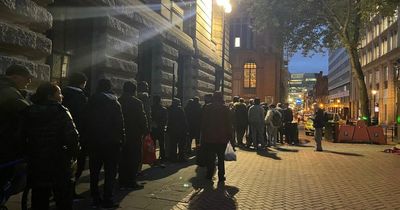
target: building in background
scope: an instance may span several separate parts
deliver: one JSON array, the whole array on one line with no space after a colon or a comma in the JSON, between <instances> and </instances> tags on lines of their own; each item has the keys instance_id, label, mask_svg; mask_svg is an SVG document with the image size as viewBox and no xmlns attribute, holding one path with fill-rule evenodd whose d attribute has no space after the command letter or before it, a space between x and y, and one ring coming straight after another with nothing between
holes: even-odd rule
<instances>
[{"instance_id":1,"label":"building in background","mask_svg":"<svg viewBox=\"0 0 400 210\"><path fill-rule=\"evenodd\" d=\"M108 77L113 83L117 92L121 90L122 84L126 81L148 81L151 95L160 95L165 103L169 102L173 96L186 100L194 96L202 96L218 89L220 71L224 73L226 95L231 95L231 74L229 59L229 36L226 36L225 70L221 71L222 59L222 32L224 9L212 0L140 0L120 1L116 4L112 1L78 0L67 1L63 0L46 1L40 0L27 0L21 1L12 0L8 1L0 1L0 30L3 32L0 37L0 73L10 65L16 63L27 66L37 77L31 88L41 81L54 81L62 84L66 77L73 72L84 72L89 78L88 88L92 90L99 79ZM229 35L229 26L225 32Z\"/></svg>"},{"instance_id":2,"label":"building in background","mask_svg":"<svg viewBox=\"0 0 400 210\"><path fill-rule=\"evenodd\" d=\"M378 15L371 20L371 24L366 28L364 39L362 40L360 53L361 63L364 75L364 80L366 84L370 100L369 104L371 111L371 117L379 119L379 123L389 124L393 124L399 114L398 107L399 99L398 94L399 92L396 84L398 80L397 62L400 57L399 36L399 21L398 12L392 17L382 17ZM353 77L352 82L351 98L352 104L351 113L354 118L362 117L359 114L359 105L358 100L359 92L357 82Z\"/></svg>"},{"instance_id":3,"label":"building in background","mask_svg":"<svg viewBox=\"0 0 400 210\"><path fill-rule=\"evenodd\" d=\"M320 104L324 104L322 105L326 108L329 102L328 82L328 76L323 74L322 70L320 73L316 75L316 81L315 85L313 89L313 99L315 103Z\"/></svg>"},{"instance_id":4,"label":"building in background","mask_svg":"<svg viewBox=\"0 0 400 210\"><path fill-rule=\"evenodd\" d=\"M350 118L350 109L352 102L350 101L351 79L351 66L348 55L345 48L340 48L329 51L328 72L328 79L329 103L327 103L327 109L332 112L340 113L344 120Z\"/></svg>"},{"instance_id":5,"label":"building in background","mask_svg":"<svg viewBox=\"0 0 400 210\"><path fill-rule=\"evenodd\" d=\"M256 32L252 27L252 19L247 10L241 8L241 4L238 1L230 17L230 41L231 39L230 51L232 66L232 96L237 95L246 99L258 97L267 103L272 103L283 102L285 99L285 77L282 73L285 69L283 63L283 57L282 48L278 46L272 31L268 31Z\"/></svg>"},{"instance_id":6,"label":"building in background","mask_svg":"<svg viewBox=\"0 0 400 210\"><path fill-rule=\"evenodd\" d=\"M290 103L291 107L295 108L299 110L311 111L311 106L313 102L314 104L314 97L313 92L315 85L317 81L317 73L291 73L290 75L290 79L288 82L288 91L289 89L288 98L288 102Z\"/></svg>"}]
</instances>

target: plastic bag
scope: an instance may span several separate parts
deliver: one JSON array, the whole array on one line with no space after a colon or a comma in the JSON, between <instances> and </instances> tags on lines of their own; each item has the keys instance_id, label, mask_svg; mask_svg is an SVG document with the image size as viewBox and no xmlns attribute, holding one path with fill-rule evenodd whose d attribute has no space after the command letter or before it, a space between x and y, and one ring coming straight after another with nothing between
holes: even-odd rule
<instances>
[{"instance_id":1,"label":"plastic bag","mask_svg":"<svg viewBox=\"0 0 400 210\"><path fill-rule=\"evenodd\" d=\"M143 144L143 158L142 163L145 164L153 164L156 160L156 152L154 142L150 134L149 134L145 136Z\"/></svg>"},{"instance_id":2,"label":"plastic bag","mask_svg":"<svg viewBox=\"0 0 400 210\"><path fill-rule=\"evenodd\" d=\"M236 161L237 159L235 151L233 149L232 144L231 146L230 142L228 142L225 152L225 161Z\"/></svg>"}]
</instances>

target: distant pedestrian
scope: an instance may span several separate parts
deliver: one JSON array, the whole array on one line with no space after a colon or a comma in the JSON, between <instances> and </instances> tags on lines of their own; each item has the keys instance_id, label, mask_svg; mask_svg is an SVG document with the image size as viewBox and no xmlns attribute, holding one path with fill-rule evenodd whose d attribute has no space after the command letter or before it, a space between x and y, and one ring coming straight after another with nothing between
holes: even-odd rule
<instances>
[{"instance_id":1,"label":"distant pedestrian","mask_svg":"<svg viewBox=\"0 0 400 210\"><path fill-rule=\"evenodd\" d=\"M202 120L202 142L205 149L206 159L207 173L206 178L211 180L215 171L215 157L218 156L218 178L219 182L225 182L225 167L224 162L225 154L225 150L228 142L231 141L232 135L232 122L229 109L224 103L222 94L219 92L214 92L212 103L206 106L203 113Z\"/></svg>"},{"instance_id":2,"label":"distant pedestrian","mask_svg":"<svg viewBox=\"0 0 400 210\"><path fill-rule=\"evenodd\" d=\"M80 149L78 153L77 164L77 168L75 173L74 190L74 199L80 199L84 198L80 195L77 195L75 188L75 186L82 174L85 168L86 163L87 151L87 144L85 140L84 128L83 119L84 112L88 99L84 91L87 81L87 77L82 73L72 73L68 78L68 85L62 89L62 93L64 97L62 103L70 112L80 136Z\"/></svg>"},{"instance_id":3,"label":"distant pedestrian","mask_svg":"<svg viewBox=\"0 0 400 210\"><path fill-rule=\"evenodd\" d=\"M315 129L314 137L316 142L316 151L323 151L322 146L322 137L323 129L325 126L327 120L324 112L323 109L319 108L317 104L314 104L314 112L315 110L313 121L313 125Z\"/></svg>"},{"instance_id":4,"label":"distant pedestrian","mask_svg":"<svg viewBox=\"0 0 400 210\"><path fill-rule=\"evenodd\" d=\"M269 146L273 146L276 147L277 139L278 135L277 130L278 132L278 128L282 126L282 117L280 112L276 110L276 106L273 104L272 103L269 107L269 109L265 118L265 122L267 131L267 142Z\"/></svg>"},{"instance_id":5,"label":"distant pedestrian","mask_svg":"<svg viewBox=\"0 0 400 210\"><path fill-rule=\"evenodd\" d=\"M278 128L277 141L279 143L282 145L284 144L284 129L285 119L284 121L285 114L284 105L282 103L278 103L276 106L276 110L281 114L282 118L282 125Z\"/></svg>"},{"instance_id":6,"label":"distant pedestrian","mask_svg":"<svg viewBox=\"0 0 400 210\"><path fill-rule=\"evenodd\" d=\"M283 132L285 136L285 139L286 143L291 144L297 144L294 134L295 132L295 128L292 123L293 119L293 112L288 103L285 103L283 107Z\"/></svg>"},{"instance_id":7,"label":"distant pedestrian","mask_svg":"<svg viewBox=\"0 0 400 210\"><path fill-rule=\"evenodd\" d=\"M237 138L237 134L236 130L237 124L238 122L236 121L235 114L235 103L238 103L240 98L239 96L234 96L232 102L229 104L230 114L231 112L232 124L233 131L232 136L233 136L232 139L231 144L234 150L236 151L236 149L235 149L238 144L239 140Z\"/></svg>"},{"instance_id":8,"label":"distant pedestrian","mask_svg":"<svg viewBox=\"0 0 400 210\"><path fill-rule=\"evenodd\" d=\"M187 151L191 153L192 140L195 139L196 147L199 145L200 139L201 120L202 108L198 97L194 97L194 98L190 100L185 108L185 112L187 119L188 126L189 130L189 134L188 138L189 140L187 144Z\"/></svg>"},{"instance_id":9,"label":"distant pedestrian","mask_svg":"<svg viewBox=\"0 0 400 210\"><path fill-rule=\"evenodd\" d=\"M255 143L251 141L253 140L252 133L250 132L252 132L250 123L249 122L248 127L246 130L247 134L246 135L246 146L249 147L253 144ZM250 107L254 105L254 99L250 99L247 105L247 117L248 115L248 114Z\"/></svg>"},{"instance_id":10,"label":"distant pedestrian","mask_svg":"<svg viewBox=\"0 0 400 210\"><path fill-rule=\"evenodd\" d=\"M85 118L85 126L87 129L90 177L90 187L92 199L92 207L99 207L100 205L104 208L109 208L118 207L118 205L113 199L113 192L114 184L117 172L117 167L121 149L121 145L125 142L125 136L123 118L120 104L112 91L112 85L110 80L106 79L101 79L98 83L96 91L89 99L87 107L87 112ZM101 199L98 185L101 168L104 166L105 175L103 195L103 199Z\"/></svg>"},{"instance_id":11,"label":"distant pedestrian","mask_svg":"<svg viewBox=\"0 0 400 210\"><path fill-rule=\"evenodd\" d=\"M235 126L235 130L238 144L241 146L243 146L244 145L243 140L244 135L248 125L248 119L247 108L243 98L240 98L238 102L234 104L235 113L234 114L234 120L236 121Z\"/></svg>"},{"instance_id":12,"label":"distant pedestrian","mask_svg":"<svg viewBox=\"0 0 400 210\"><path fill-rule=\"evenodd\" d=\"M32 190L32 210L44 210L49 209L49 200L53 193L57 209L64 210L72 210L73 184L72 163L76 160L79 146L78 141L79 136L68 109L61 105L62 97L60 88L57 85L49 83L43 83L38 87L36 93L31 97L34 104L25 110L25 120L23 133L26 135L28 163L28 180L29 186Z\"/></svg>"},{"instance_id":13,"label":"distant pedestrian","mask_svg":"<svg viewBox=\"0 0 400 210\"><path fill-rule=\"evenodd\" d=\"M162 105L160 96L153 96L153 104L151 108L152 112L152 119L151 130L152 136L154 140L154 144L156 145L156 141L158 141L159 149L160 151L159 158L163 163L166 159L165 136L165 132L168 119L168 110Z\"/></svg>"},{"instance_id":14,"label":"distant pedestrian","mask_svg":"<svg viewBox=\"0 0 400 210\"><path fill-rule=\"evenodd\" d=\"M248 114L248 119L250 127L252 139L255 149L259 149L259 145L261 145L261 148L265 146L264 137L264 133L263 135L265 123L264 122L264 111L263 107L261 107L259 98L254 99L254 105L250 107Z\"/></svg>"},{"instance_id":15,"label":"distant pedestrian","mask_svg":"<svg viewBox=\"0 0 400 210\"><path fill-rule=\"evenodd\" d=\"M167 132L169 136L169 142L170 140L169 147L170 151L169 152L169 159L174 162L177 161L182 162L186 161L185 156L185 147L186 143L185 141L187 136L188 128L186 120L185 112L181 106L181 102L180 99L174 98L171 105L168 109L168 115ZM177 155L177 145L179 151Z\"/></svg>"},{"instance_id":16,"label":"distant pedestrian","mask_svg":"<svg viewBox=\"0 0 400 210\"><path fill-rule=\"evenodd\" d=\"M143 145L142 141L143 137L148 129L147 121L142 102L136 97L136 85L132 82L125 82L123 86L123 94L118 100L121 105L124 121L126 138L125 142L122 147L121 158L119 164L119 180L120 188L131 189L140 189L144 187L136 182L138 181L136 180L138 172L140 166L139 165L142 161L142 153Z\"/></svg>"}]
</instances>

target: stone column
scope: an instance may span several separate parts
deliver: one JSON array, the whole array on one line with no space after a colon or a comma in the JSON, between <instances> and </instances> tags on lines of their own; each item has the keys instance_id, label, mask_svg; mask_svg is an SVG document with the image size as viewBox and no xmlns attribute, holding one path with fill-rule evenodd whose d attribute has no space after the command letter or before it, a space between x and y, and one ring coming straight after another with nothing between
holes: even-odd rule
<instances>
[{"instance_id":1,"label":"stone column","mask_svg":"<svg viewBox=\"0 0 400 210\"><path fill-rule=\"evenodd\" d=\"M12 64L18 64L26 66L36 77L36 80L43 81L48 81L50 77L50 70L49 66L45 64L45 60L48 55L50 55L52 47L52 41L43 34L52 27L52 15L45 8L46 5L53 2L50 0L9 0L5 1L3 0L0 3L0 73L4 73L5 69Z\"/></svg>"}]
</instances>

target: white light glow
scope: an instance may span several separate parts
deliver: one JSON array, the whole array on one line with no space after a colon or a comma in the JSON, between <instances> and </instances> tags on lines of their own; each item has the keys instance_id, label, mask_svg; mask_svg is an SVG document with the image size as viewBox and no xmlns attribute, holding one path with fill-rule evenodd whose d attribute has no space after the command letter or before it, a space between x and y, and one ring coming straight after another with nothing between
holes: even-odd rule
<instances>
[{"instance_id":1,"label":"white light glow","mask_svg":"<svg viewBox=\"0 0 400 210\"><path fill-rule=\"evenodd\" d=\"M232 5L229 3L225 5L225 13L231 13L232 11Z\"/></svg>"}]
</instances>

